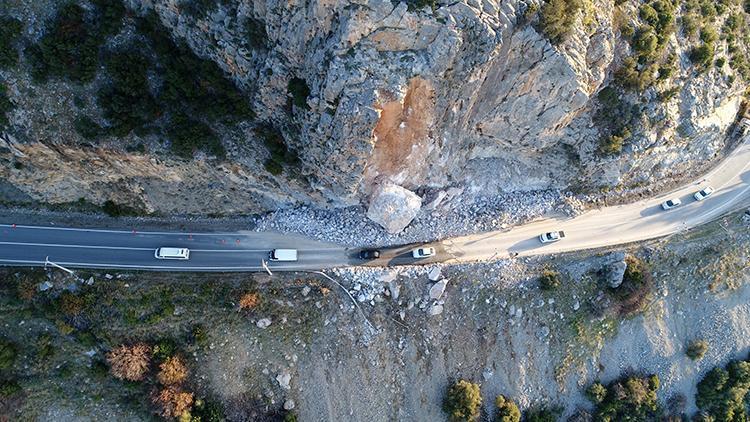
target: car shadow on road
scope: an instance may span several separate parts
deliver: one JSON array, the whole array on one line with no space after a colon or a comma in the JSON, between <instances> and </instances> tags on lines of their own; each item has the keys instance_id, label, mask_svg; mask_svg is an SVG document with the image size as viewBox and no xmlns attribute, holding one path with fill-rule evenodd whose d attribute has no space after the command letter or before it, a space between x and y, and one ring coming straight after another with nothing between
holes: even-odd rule
<instances>
[{"instance_id":1,"label":"car shadow on road","mask_svg":"<svg viewBox=\"0 0 750 422\"><path fill-rule=\"evenodd\" d=\"M533 237L531 238L522 240L512 245L508 250L511 255L517 252L529 251L535 249L540 248L548 244L541 243L537 237Z\"/></svg>"}]
</instances>

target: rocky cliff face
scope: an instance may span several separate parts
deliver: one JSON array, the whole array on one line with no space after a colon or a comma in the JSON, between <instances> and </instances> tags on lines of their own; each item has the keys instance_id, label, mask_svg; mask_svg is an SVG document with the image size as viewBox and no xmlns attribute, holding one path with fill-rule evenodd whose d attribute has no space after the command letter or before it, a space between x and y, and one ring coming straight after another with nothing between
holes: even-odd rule
<instances>
[{"instance_id":1,"label":"rocky cliff face","mask_svg":"<svg viewBox=\"0 0 750 422\"><path fill-rule=\"evenodd\" d=\"M492 196L497 192L645 184L655 177L662 179L683 174L719 153L725 145L724 133L736 116L744 88L742 78L729 78L730 71L713 67L697 75L687 59L688 44L679 30L667 42L678 57L676 69L660 88L629 96L645 105L645 126L637 128L621 155L605 158L596 153L600 132L592 117L597 109L596 94L607 84L630 48L619 31L623 21L638 19L636 6L626 3L616 8L611 0L585 1L567 41L553 46L530 20L528 10L539 5L534 1L473 0L412 10L405 4L382 0L289 2L223 1L198 15L185 13L185 0L129 0L125 3L138 15L153 9L174 37L183 38L198 55L215 61L248 93L259 122L271 122L284 129L286 140L300 155L302 177L290 184L263 171L251 130L223 141L231 145L228 163L203 174L201 185L257 195L251 202L229 200L230 205L193 205L187 210L199 213L257 211L299 201L337 205L368 204L376 188L387 181L422 194L455 187L463 189L462 201L471 196ZM135 168L107 168L122 189L162 198L166 178L152 170L148 186L127 173ZM288 85L291 78L303 79L310 90L303 107L295 106L290 113ZM79 187L78 196L95 197L90 178L73 169L63 176ZM19 175L14 183L34 197L50 198L44 184L30 186ZM146 199L148 210L176 209L165 202ZM668 101L659 101L657 93L672 86L679 92ZM203 164L179 164L184 179ZM78 167L78 159L63 159L59 167ZM5 178L17 174L17 170L3 169Z\"/></svg>"}]
</instances>

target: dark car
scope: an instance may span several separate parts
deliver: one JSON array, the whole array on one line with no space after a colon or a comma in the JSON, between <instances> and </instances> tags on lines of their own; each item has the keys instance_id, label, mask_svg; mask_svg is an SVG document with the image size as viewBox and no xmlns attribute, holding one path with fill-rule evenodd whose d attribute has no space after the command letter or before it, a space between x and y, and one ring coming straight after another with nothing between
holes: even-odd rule
<instances>
[{"instance_id":1,"label":"dark car","mask_svg":"<svg viewBox=\"0 0 750 422\"><path fill-rule=\"evenodd\" d=\"M364 260L371 259L376 259L380 257L380 252L377 250L361 250L359 254L359 258Z\"/></svg>"}]
</instances>

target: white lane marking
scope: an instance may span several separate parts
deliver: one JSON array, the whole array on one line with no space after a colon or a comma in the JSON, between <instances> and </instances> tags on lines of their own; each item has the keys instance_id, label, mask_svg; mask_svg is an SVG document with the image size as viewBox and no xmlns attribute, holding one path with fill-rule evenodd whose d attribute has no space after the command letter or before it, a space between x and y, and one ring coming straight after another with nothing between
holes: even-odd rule
<instances>
[{"instance_id":1,"label":"white lane marking","mask_svg":"<svg viewBox=\"0 0 750 422\"><path fill-rule=\"evenodd\" d=\"M61 265L72 266L102 268L114 268L143 269L198 270L217 270L221 271L242 270L263 270L262 266L228 267L189 266L155 266L149 265L145 266L137 265L98 263L56 262L54 262ZM17 264L23 264L44 265L46 261L22 260L16 260L0 259L0 263ZM302 266L277 266L275 265L270 268L277 269L294 269L303 270L311 267Z\"/></svg>"},{"instance_id":2,"label":"white lane marking","mask_svg":"<svg viewBox=\"0 0 750 422\"><path fill-rule=\"evenodd\" d=\"M74 248L97 249L129 250L146 251L152 251L156 248L144 248L128 247L106 246L84 245L55 244L34 243L18 242L0 242L0 245L28 246L51 247Z\"/></svg>"},{"instance_id":3,"label":"white lane marking","mask_svg":"<svg viewBox=\"0 0 750 422\"><path fill-rule=\"evenodd\" d=\"M4 242L0 241L0 245L32 246L45 247L75 248L90 249L103 249L124 250L147 251L153 251L157 248L145 248L131 247L109 246L87 245L55 244L36 243L20 242ZM269 252L271 249L233 249L235 250L227 249L190 249L191 251L196 252Z\"/></svg>"},{"instance_id":4,"label":"white lane marking","mask_svg":"<svg viewBox=\"0 0 750 422\"><path fill-rule=\"evenodd\" d=\"M75 248L86 249L102 249L123 250L146 251L155 251L156 248L145 248L129 247L109 246L87 245L53 244L19 242L4 242L0 241L0 245L30 246L45 247ZM261 252L268 253L272 249L194 249L187 247L192 252L223 253L254 253ZM329 248L327 249L298 249L298 252L316 252L323 251L344 250L337 248Z\"/></svg>"}]
</instances>

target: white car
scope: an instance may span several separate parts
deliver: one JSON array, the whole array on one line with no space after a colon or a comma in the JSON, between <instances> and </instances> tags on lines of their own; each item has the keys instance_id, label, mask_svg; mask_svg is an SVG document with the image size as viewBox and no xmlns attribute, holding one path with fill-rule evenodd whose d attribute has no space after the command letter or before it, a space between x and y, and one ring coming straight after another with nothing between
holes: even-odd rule
<instances>
[{"instance_id":1,"label":"white car","mask_svg":"<svg viewBox=\"0 0 750 422\"><path fill-rule=\"evenodd\" d=\"M664 210L668 210L679 206L682 204L680 199L674 198L676 199L670 199L662 203L661 206Z\"/></svg>"},{"instance_id":2,"label":"white car","mask_svg":"<svg viewBox=\"0 0 750 422\"><path fill-rule=\"evenodd\" d=\"M565 232L563 231L554 231L550 232L544 233L539 236L539 240L543 243L549 243L556 242L564 238L565 238Z\"/></svg>"},{"instance_id":3,"label":"white car","mask_svg":"<svg viewBox=\"0 0 750 422\"><path fill-rule=\"evenodd\" d=\"M709 186L699 191L694 194L694 198L698 201L701 201L705 199L711 195L714 191L715 190L711 187Z\"/></svg>"},{"instance_id":4,"label":"white car","mask_svg":"<svg viewBox=\"0 0 750 422\"><path fill-rule=\"evenodd\" d=\"M167 259L188 260L190 252L188 248L168 247L161 247L156 249L154 256L158 259Z\"/></svg>"},{"instance_id":5,"label":"white car","mask_svg":"<svg viewBox=\"0 0 750 422\"><path fill-rule=\"evenodd\" d=\"M420 247L422 248L413 249L412 252L412 257L416 259L425 258L433 256L436 254L435 249L432 247Z\"/></svg>"}]
</instances>

